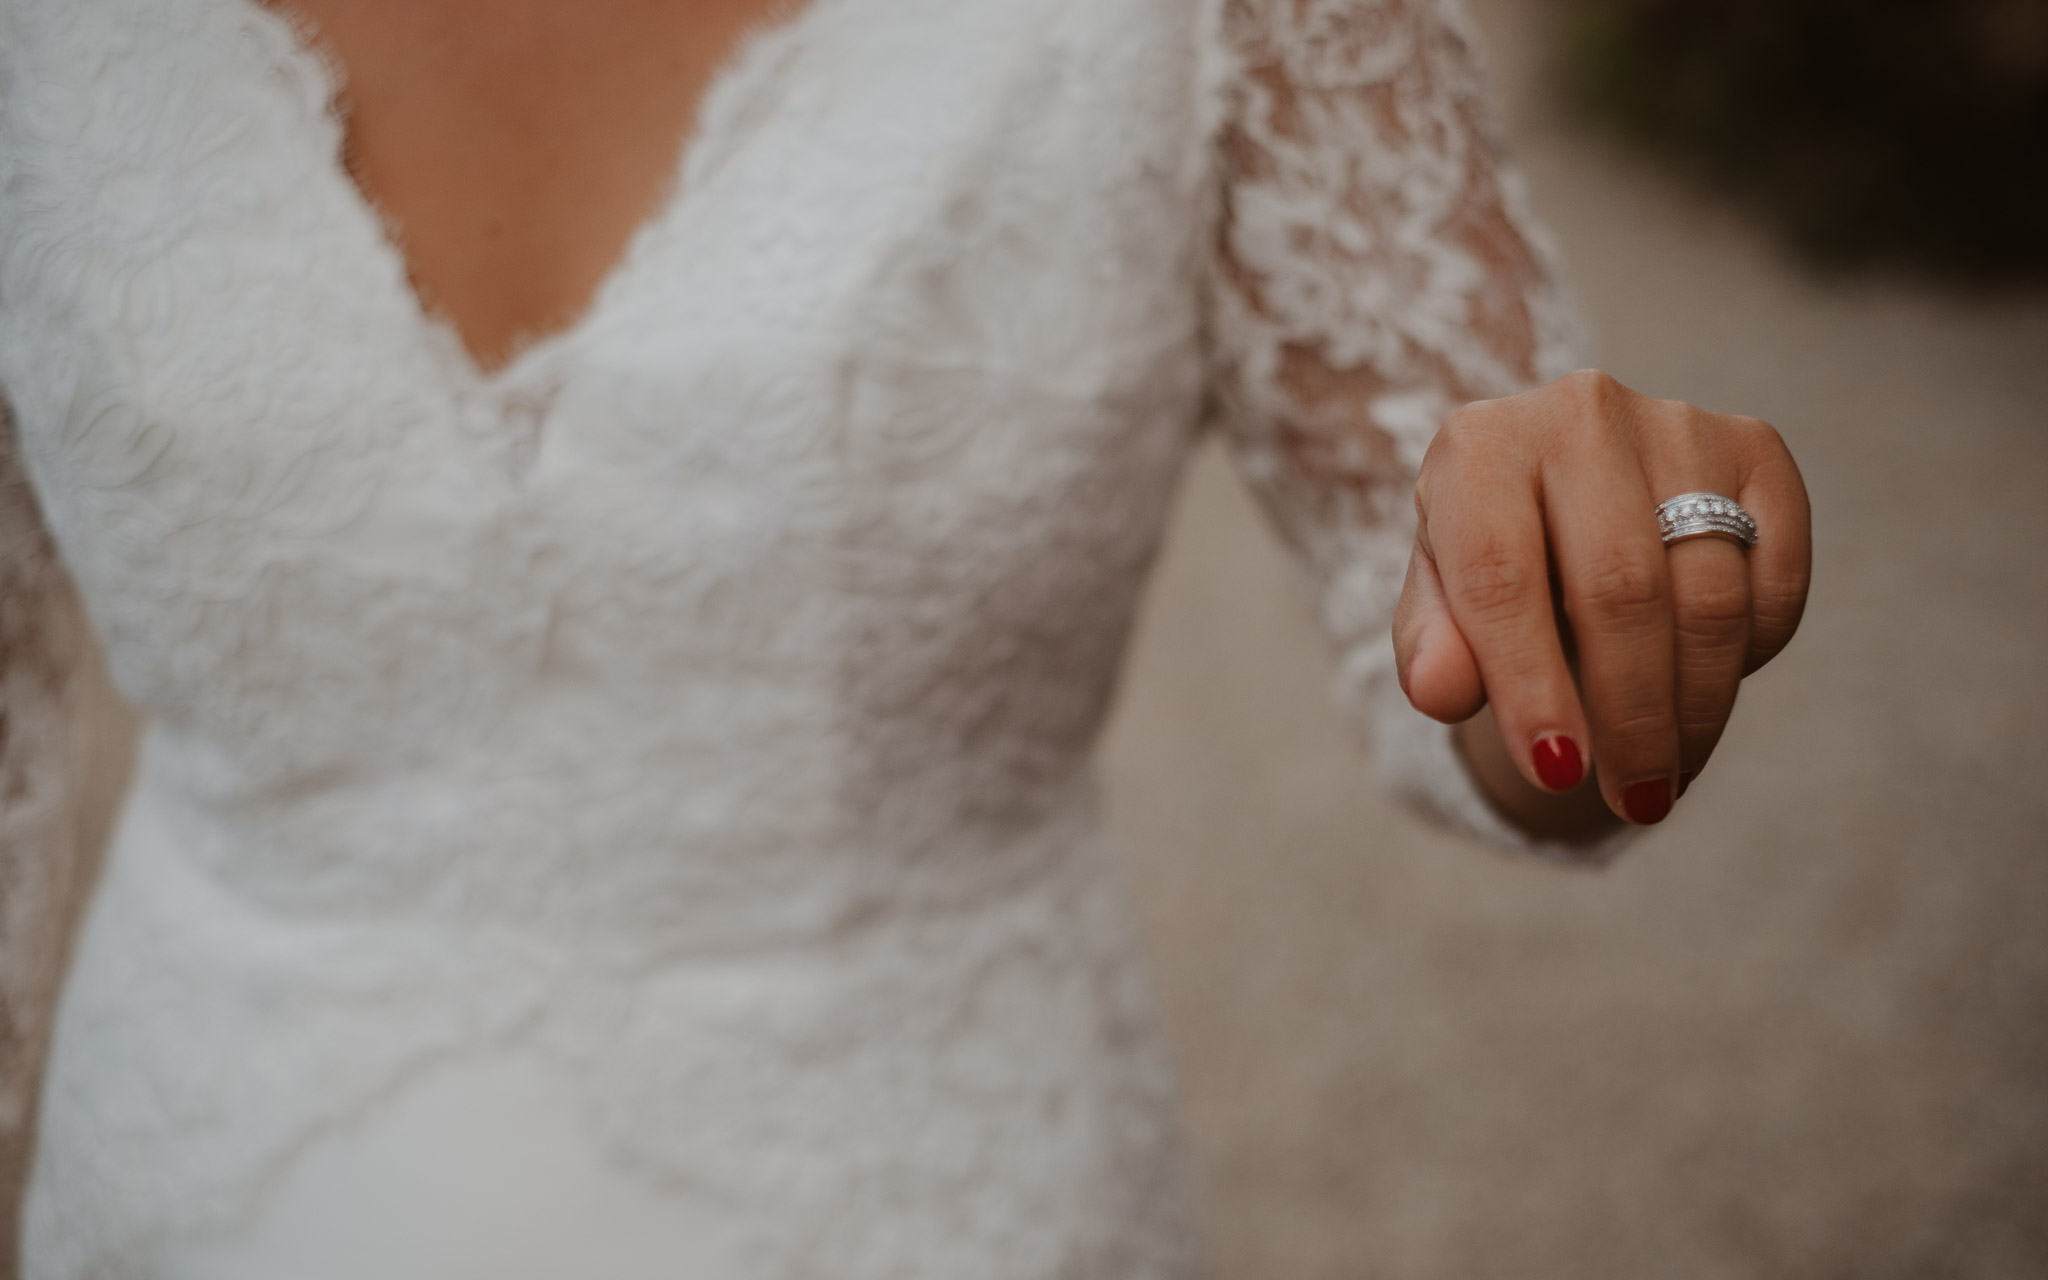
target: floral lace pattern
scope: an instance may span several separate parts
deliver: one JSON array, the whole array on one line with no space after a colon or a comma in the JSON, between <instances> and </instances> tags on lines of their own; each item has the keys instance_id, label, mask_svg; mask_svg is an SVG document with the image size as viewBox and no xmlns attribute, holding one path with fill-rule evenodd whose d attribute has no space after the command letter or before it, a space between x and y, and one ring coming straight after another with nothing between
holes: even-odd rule
<instances>
[{"instance_id":1,"label":"floral lace pattern","mask_svg":"<svg viewBox=\"0 0 2048 1280\"><path fill-rule=\"evenodd\" d=\"M1454 755L1447 730L1409 709L1394 677L1386 633L1414 538L1413 483L1429 441L1448 412L1471 400L1509 395L1578 368L1584 344L1548 247L1495 132L1472 39L1453 0L1226 0L1222 21L1233 64L1218 141L1224 196L1216 233L1213 329L1219 399L1234 452L1280 531L1303 555L1318 579L1326 627L1343 651L1346 700L1375 740L1383 780L1431 815L1501 845L1579 859L1590 852L1534 843L1491 811Z\"/></svg>"},{"instance_id":2,"label":"floral lace pattern","mask_svg":"<svg viewBox=\"0 0 2048 1280\"><path fill-rule=\"evenodd\" d=\"M256 1232L311 1155L345 1155L419 1079L523 1054L575 1085L578 1132L636 1180L731 1218L747 1277L1178 1280L1193 1272L1166 1065L1095 814L1088 768L1140 589L1208 396L1218 403L1247 474L1324 582L1326 618L1354 673L1381 672L1414 466L1444 410L1565 368L1570 327L1485 128L1469 47L1447 10L1427 0L820 0L746 49L705 101L678 197L647 225L576 329L481 378L409 291L394 243L340 168L335 72L255 0L0 0L0 370L46 530L12 488L0 574L47 583L55 544L147 729L133 791L57 1014L26 1233L29 1280L129 1280ZM9 900L5 1005L30 1042L54 978L36 937L61 869L62 632L32 584L0 616L9 733L0 764L35 797L0 810L12 875L47 877ZM1499 839L1438 731L1380 718L1386 768Z\"/></svg>"}]
</instances>

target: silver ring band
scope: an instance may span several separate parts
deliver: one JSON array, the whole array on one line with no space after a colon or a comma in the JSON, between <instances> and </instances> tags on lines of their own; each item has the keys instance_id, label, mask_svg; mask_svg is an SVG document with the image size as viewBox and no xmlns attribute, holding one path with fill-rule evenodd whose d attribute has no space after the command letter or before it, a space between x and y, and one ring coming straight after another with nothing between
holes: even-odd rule
<instances>
[{"instance_id":1,"label":"silver ring band","mask_svg":"<svg viewBox=\"0 0 2048 1280\"><path fill-rule=\"evenodd\" d=\"M1746 549L1753 546L1757 538L1757 526L1753 517L1739 504L1721 495L1703 492L1680 494L1659 504L1657 510L1660 533L1665 544L1700 535L1717 534L1734 539Z\"/></svg>"}]
</instances>

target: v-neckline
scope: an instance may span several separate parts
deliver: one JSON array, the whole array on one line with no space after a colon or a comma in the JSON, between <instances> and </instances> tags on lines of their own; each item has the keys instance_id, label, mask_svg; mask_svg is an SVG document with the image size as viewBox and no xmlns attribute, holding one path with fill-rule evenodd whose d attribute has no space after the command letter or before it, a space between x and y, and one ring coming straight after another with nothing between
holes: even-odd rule
<instances>
[{"instance_id":1,"label":"v-neckline","mask_svg":"<svg viewBox=\"0 0 2048 1280\"><path fill-rule=\"evenodd\" d=\"M338 109L346 77L345 66L322 46L308 21L264 0L230 0L282 29L284 55L315 83L322 108L334 122L334 146L321 157L345 199L372 227L378 252L396 269L397 284L410 320L430 345L442 347L467 388L500 394L522 382L528 370L575 346L601 319L607 303L645 255L650 242L677 217L690 196L689 170L703 147L714 104L727 95L746 67L759 60L764 43L792 41L832 0L783 0L765 17L744 30L704 80L686 127L671 150L671 167L655 204L635 225L576 313L567 321L531 335L515 345L504 359L489 367L479 362L454 319L430 306L415 281L411 260L382 209L349 171L345 156L346 126Z\"/></svg>"}]
</instances>

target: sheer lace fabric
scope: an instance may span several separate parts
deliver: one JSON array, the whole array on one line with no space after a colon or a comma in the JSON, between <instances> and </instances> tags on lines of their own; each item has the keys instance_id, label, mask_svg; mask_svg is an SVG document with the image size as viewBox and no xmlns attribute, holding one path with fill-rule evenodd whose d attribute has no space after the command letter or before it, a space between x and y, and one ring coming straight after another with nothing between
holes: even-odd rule
<instances>
[{"instance_id":1,"label":"sheer lace fabric","mask_svg":"<svg viewBox=\"0 0 2048 1280\"><path fill-rule=\"evenodd\" d=\"M1432 726L1387 694L1385 629L1410 534L1407 486L1442 413L1569 367L1570 325L1486 128L1469 47L1447 9L1425 1L819 0L748 47L710 91L676 197L646 224L580 324L482 377L407 287L401 255L340 167L334 72L253 0L0 0L0 371L47 528L149 733L58 1016L27 1227L30 1280L242 1274L377 1197L368 1150L428 1143L405 1104L514 1060L559 1081L556 1128L648 1193L719 1216L722 1277L1185 1277L1194 1268L1162 1050L1098 827L1087 762L1177 477L1212 397L1250 478L1320 580L1326 620L1373 715L1385 769L1449 818L1509 843ZM56 682L9 679L10 759L54 760ZM32 1020L51 973L10 970L7 1007ZM560 1204L544 1229L571 1240L613 1230ZM25 845L60 845L59 824L14 807ZM482 1168L431 1189L452 1202L489 1180ZM59 653L46 631L9 652Z\"/></svg>"},{"instance_id":2,"label":"sheer lace fabric","mask_svg":"<svg viewBox=\"0 0 2048 1280\"><path fill-rule=\"evenodd\" d=\"M1412 711L1397 686L1386 632L1414 540L1413 483L1431 437L1450 410L1472 400L1505 396L1573 370L1583 362L1581 335L1548 247L1495 133L1473 44L1455 7L1435 0L1229 0L1224 7L1225 46L1234 58L1218 145L1225 197L1215 236L1215 383L1241 467L1284 535L1303 553L1319 584L1326 627L1343 652L1345 703L1375 741L1382 780L1429 815L1498 844L1579 860L1609 851L1534 843L1493 813L1456 757L1447 730Z\"/></svg>"}]
</instances>

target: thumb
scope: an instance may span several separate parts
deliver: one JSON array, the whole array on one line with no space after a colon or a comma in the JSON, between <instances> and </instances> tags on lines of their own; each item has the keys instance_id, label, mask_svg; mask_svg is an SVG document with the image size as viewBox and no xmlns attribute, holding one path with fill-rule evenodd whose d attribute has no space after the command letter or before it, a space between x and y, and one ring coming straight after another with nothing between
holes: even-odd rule
<instances>
[{"instance_id":1,"label":"thumb","mask_svg":"<svg viewBox=\"0 0 2048 1280\"><path fill-rule=\"evenodd\" d=\"M1470 647L1452 619L1437 569L1426 549L1418 542L1411 556L1392 630L1399 681L1411 704L1422 713L1447 724L1469 719L1485 705L1486 697L1480 672Z\"/></svg>"}]
</instances>

